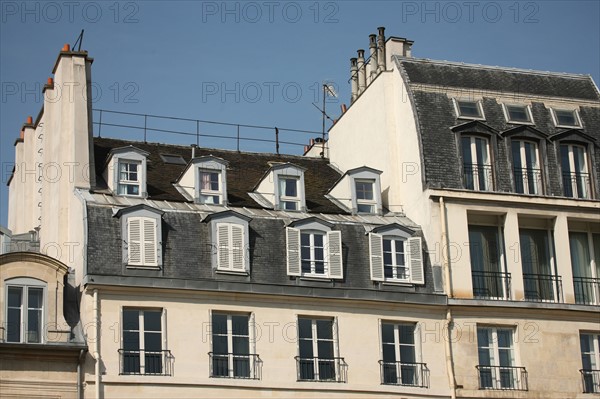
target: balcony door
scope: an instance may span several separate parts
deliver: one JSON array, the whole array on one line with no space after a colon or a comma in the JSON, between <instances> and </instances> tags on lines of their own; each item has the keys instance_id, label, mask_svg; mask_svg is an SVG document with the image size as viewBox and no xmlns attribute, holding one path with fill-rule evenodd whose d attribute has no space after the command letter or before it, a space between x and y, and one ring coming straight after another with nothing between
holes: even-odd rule
<instances>
[{"instance_id":1,"label":"balcony door","mask_svg":"<svg viewBox=\"0 0 600 399\"><path fill-rule=\"evenodd\" d=\"M473 291L474 297L490 299L507 299L509 294L509 276L504 270L504 255L501 228L498 226L485 226L469 225L469 245Z\"/></svg>"},{"instance_id":2,"label":"balcony door","mask_svg":"<svg viewBox=\"0 0 600 399\"><path fill-rule=\"evenodd\" d=\"M576 304L600 304L600 234L583 232L569 232L569 241Z\"/></svg>"},{"instance_id":3,"label":"balcony door","mask_svg":"<svg viewBox=\"0 0 600 399\"><path fill-rule=\"evenodd\" d=\"M519 140L514 140L512 143L513 173L515 185L515 192L525 194L536 194L538 195L542 193L542 176L537 143L529 141Z\"/></svg>"},{"instance_id":4,"label":"balcony door","mask_svg":"<svg viewBox=\"0 0 600 399\"><path fill-rule=\"evenodd\" d=\"M493 179L491 158L490 154L489 141L485 138L477 136L463 136L461 139L461 145L463 161L463 175L465 188L470 190L483 191L489 191L493 189L492 184Z\"/></svg>"},{"instance_id":5,"label":"balcony door","mask_svg":"<svg viewBox=\"0 0 600 399\"><path fill-rule=\"evenodd\" d=\"M525 299L533 301L559 302L561 294L561 284L560 277L554 273L554 254L552 244L552 234L550 230L534 229L520 229L520 245L525 294Z\"/></svg>"}]
</instances>

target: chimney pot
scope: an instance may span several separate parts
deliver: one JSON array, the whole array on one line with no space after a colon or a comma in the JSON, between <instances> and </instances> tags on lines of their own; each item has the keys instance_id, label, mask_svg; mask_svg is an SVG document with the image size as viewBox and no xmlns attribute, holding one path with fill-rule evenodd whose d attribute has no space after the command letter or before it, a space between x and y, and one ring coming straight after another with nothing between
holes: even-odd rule
<instances>
[{"instance_id":1,"label":"chimney pot","mask_svg":"<svg viewBox=\"0 0 600 399\"><path fill-rule=\"evenodd\" d=\"M52 86L54 82L53 83L53 78L51 77L50 76L47 80L47 84L51 86Z\"/></svg>"},{"instance_id":2,"label":"chimney pot","mask_svg":"<svg viewBox=\"0 0 600 399\"><path fill-rule=\"evenodd\" d=\"M358 51L357 49L358 57L357 63L358 71L358 94L360 95L366 88L366 70L364 60L364 49L359 49Z\"/></svg>"},{"instance_id":3,"label":"chimney pot","mask_svg":"<svg viewBox=\"0 0 600 399\"><path fill-rule=\"evenodd\" d=\"M309 142L310 144L308 145L313 146L315 142L314 138L311 138Z\"/></svg>"},{"instance_id":4,"label":"chimney pot","mask_svg":"<svg viewBox=\"0 0 600 399\"><path fill-rule=\"evenodd\" d=\"M33 120L32 116L28 116L27 119L27 124L33 124Z\"/></svg>"},{"instance_id":5,"label":"chimney pot","mask_svg":"<svg viewBox=\"0 0 600 399\"><path fill-rule=\"evenodd\" d=\"M70 50L70 45L68 44L64 44L63 48L62 49L63 52L69 52Z\"/></svg>"},{"instance_id":6,"label":"chimney pot","mask_svg":"<svg viewBox=\"0 0 600 399\"><path fill-rule=\"evenodd\" d=\"M192 159L195 158L195 153L197 146L196 144L192 144L191 146L192 150L192 154L191 157Z\"/></svg>"},{"instance_id":7,"label":"chimney pot","mask_svg":"<svg viewBox=\"0 0 600 399\"><path fill-rule=\"evenodd\" d=\"M306 154L308 152L309 148L308 144L307 146L306 144L304 147L304 153Z\"/></svg>"},{"instance_id":8,"label":"chimney pot","mask_svg":"<svg viewBox=\"0 0 600 399\"><path fill-rule=\"evenodd\" d=\"M343 115L347 110L347 107L345 103L343 103L341 105L341 109Z\"/></svg>"}]
</instances>

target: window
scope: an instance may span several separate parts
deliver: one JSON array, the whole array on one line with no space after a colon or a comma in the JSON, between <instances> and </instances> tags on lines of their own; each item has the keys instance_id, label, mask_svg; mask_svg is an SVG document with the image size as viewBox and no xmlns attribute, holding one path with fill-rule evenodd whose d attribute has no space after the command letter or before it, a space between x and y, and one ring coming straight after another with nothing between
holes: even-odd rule
<instances>
[{"instance_id":1,"label":"window","mask_svg":"<svg viewBox=\"0 0 600 399\"><path fill-rule=\"evenodd\" d=\"M578 128L581 127L580 119L576 110L552 109L552 113L554 124L558 127Z\"/></svg>"},{"instance_id":2,"label":"window","mask_svg":"<svg viewBox=\"0 0 600 399\"><path fill-rule=\"evenodd\" d=\"M493 179L492 166L489 147L489 143L486 138L475 136L461 136L461 143L463 162L463 182L466 189L480 191L489 191L493 189Z\"/></svg>"},{"instance_id":3,"label":"window","mask_svg":"<svg viewBox=\"0 0 600 399\"><path fill-rule=\"evenodd\" d=\"M527 390L527 375L524 367L515 367L515 351L513 346L514 338L514 332L512 328L478 327L477 332L479 363L477 367L479 371L479 377L480 389L521 390Z\"/></svg>"},{"instance_id":4,"label":"window","mask_svg":"<svg viewBox=\"0 0 600 399\"><path fill-rule=\"evenodd\" d=\"M471 119L484 119L483 112L479 101L455 100L454 101L456 113L458 118Z\"/></svg>"},{"instance_id":5,"label":"window","mask_svg":"<svg viewBox=\"0 0 600 399\"><path fill-rule=\"evenodd\" d=\"M525 105L511 105L503 104L503 107L505 114L507 122L512 123L532 123L531 111L529 107Z\"/></svg>"},{"instance_id":6,"label":"window","mask_svg":"<svg viewBox=\"0 0 600 399\"><path fill-rule=\"evenodd\" d=\"M209 355L211 360L210 371L212 377L239 378L260 379L259 368L260 360L258 355L251 353L251 328L253 323L250 323L250 315L246 314L236 314L212 313L212 351Z\"/></svg>"},{"instance_id":7,"label":"window","mask_svg":"<svg viewBox=\"0 0 600 399\"><path fill-rule=\"evenodd\" d=\"M299 192L298 188L299 182L299 178L292 176L279 176L279 204L281 209L286 210L290 210L294 211L300 209L301 198L299 196Z\"/></svg>"},{"instance_id":8,"label":"window","mask_svg":"<svg viewBox=\"0 0 600 399\"><path fill-rule=\"evenodd\" d=\"M167 154L159 154L160 157L163 162L167 164L186 165L185 161L181 155Z\"/></svg>"},{"instance_id":9,"label":"window","mask_svg":"<svg viewBox=\"0 0 600 399\"><path fill-rule=\"evenodd\" d=\"M579 304L600 304L600 234L596 233L578 232L569 232L569 241L575 296L575 302Z\"/></svg>"},{"instance_id":10,"label":"window","mask_svg":"<svg viewBox=\"0 0 600 399\"><path fill-rule=\"evenodd\" d=\"M513 168L513 174L515 185L515 192L525 194L542 194L542 175L540 166L538 148L537 143L523 140L513 140L511 143L512 148Z\"/></svg>"},{"instance_id":11,"label":"window","mask_svg":"<svg viewBox=\"0 0 600 399\"><path fill-rule=\"evenodd\" d=\"M31 278L18 278L7 281L6 286L7 297L6 302L6 342L19 343L43 343L44 307L45 300L44 296L45 292L45 283Z\"/></svg>"},{"instance_id":12,"label":"window","mask_svg":"<svg viewBox=\"0 0 600 399\"><path fill-rule=\"evenodd\" d=\"M316 319L310 318L298 317L298 334L299 354L296 358L297 368L297 377L299 381L323 381L346 382L346 365L343 358L338 357L337 333L335 320L331 318Z\"/></svg>"},{"instance_id":13,"label":"window","mask_svg":"<svg viewBox=\"0 0 600 399\"><path fill-rule=\"evenodd\" d=\"M140 188L141 183L140 180L140 172L141 162L130 160L119 160L119 167L118 194L123 195L140 196L141 191Z\"/></svg>"},{"instance_id":14,"label":"window","mask_svg":"<svg viewBox=\"0 0 600 399\"><path fill-rule=\"evenodd\" d=\"M369 213L371 214L376 213L377 203L374 193L375 180L367 180L355 179L355 185L357 208L357 213Z\"/></svg>"},{"instance_id":15,"label":"window","mask_svg":"<svg viewBox=\"0 0 600 399\"><path fill-rule=\"evenodd\" d=\"M246 272L246 262L245 229L244 225L229 223L216 223L217 235L217 270Z\"/></svg>"},{"instance_id":16,"label":"window","mask_svg":"<svg viewBox=\"0 0 600 399\"><path fill-rule=\"evenodd\" d=\"M122 340L123 344L122 349L119 350L121 362L120 374L163 375L171 375L171 369L170 364L171 358L170 351L163 349L163 309L142 309L124 308L122 316L123 318L123 336Z\"/></svg>"},{"instance_id":17,"label":"window","mask_svg":"<svg viewBox=\"0 0 600 399\"><path fill-rule=\"evenodd\" d=\"M158 266L157 220L153 218L141 217L129 217L127 220L127 232L128 256L127 264L133 266Z\"/></svg>"},{"instance_id":18,"label":"window","mask_svg":"<svg viewBox=\"0 0 600 399\"><path fill-rule=\"evenodd\" d=\"M580 343L582 363L582 368L580 371L582 375L583 387L583 393L600 393L600 334L582 333L580 336Z\"/></svg>"},{"instance_id":19,"label":"window","mask_svg":"<svg viewBox=\"0 0 600 399\"><path fill-rule=\"evenodd\" d=\"M287 265L288 275L293 276L299 276L338 279L343 279L342 251L341 232L331 230L331 225L319 222L309 222L297 221L286 229L287 251ZM314 218L308 218L309 221ZM296 228L292 226L301 227Z\"/></svg>"},{"instance_id":20,"label":"window","mask_svg":"<svg viewBox=\"0 0 600 399\"><path fill-rule=\"evenodd\" d=\"M552 234L550 230L532 229L519 229L520 241L520 247L524 281L525 299L533 301L561 302L562 293L561 284L561 278L554 273L554 250L552 244Z\"/></svg>"},{"instance_id":21,"label":"window","mask_svg":"<svg viewBox=\"0 0 600 399\"><path fill-rule=\"evenodd\" d=\"M424 284L424 276L421 238L412 236L414 232L394 224L386 226L381 226L376 228L369 234L369 238L371 267L371 279L375 281L417 284Z\"/></svg>"},{"instance_id":22,"label":"window","mask_svg":"<svg viewBox=\"0 0 600 399\"><path fill-rule=\"evenodd\" d=\"M385 322L381 324L382 354L383 359L379 362L381 366L381 376L383 384L405 385L409 386L428 387L428 379L427 368L424 363L419 363L420 353L418 346L420 339L416 332L416 325L412 323L395 323Z\"/></svg>"},{"instance_id":23,"label":"window","mask_svg":"<svg viewBox=\"0 0 600 399\"><path fill-rule=\"evenodd\" d=\"M574 144L560 144L560 152L564 194L566 197L591 199L591 183L590 174L588 168L586 147Z\"/></svg>"},{"instance_id":24,"label":"window","mask_svg":"<svg viewBox=\"0 0 600 399\"><path fill-rule=\"evenodd\" d=\"M505 272L502 233L500 226L483 226L469 225L469 246L472 280L473 290L473 294L475 298L496 299L509 299L510 274Z\"/></svg>"},{"instance_id":25,"label":"window","mask_svg":"<svg viewBox=\"0 0 600 399\"><path fill-rule=\"evenodd\" d=\"M213 204L218 205L222 203L221 196L222 196L221 183L220 184L221 178L219 171L203 170L199 170L199 177L200 178L199 185L199 202L206 204Z\"/></svg>"}]
</instances>

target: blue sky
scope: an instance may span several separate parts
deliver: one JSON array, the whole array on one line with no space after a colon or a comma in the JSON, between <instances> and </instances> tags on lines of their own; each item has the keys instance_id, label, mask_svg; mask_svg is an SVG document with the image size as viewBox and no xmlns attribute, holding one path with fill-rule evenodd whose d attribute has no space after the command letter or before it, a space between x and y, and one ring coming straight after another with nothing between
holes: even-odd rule
<instances>
[{"instance_id":1,"label":"blue sky","mask_svg":"<svg viewBox=\"0 0 600 399\"><path fill-rule=\"evenodd\" d=\"M380 26L386 26L386 34L414 39L413 53L415 57L551 71L590 74L596 82L600 81L600 1L291 1L226 1L116 1L1 1L0 28L0 161L2 168L0 187L0 225L6 226L8 191L6 185L14 158L14 141L28 115L36 116L42 105L41 88L51 73L57 55L64 43L74 43L81 30L85 29L83 47L93 58L94 108L137 113L165 115L187 118L321 131L321 113L311 104L319 99L319 86L324 81L331 81L339 87L339 99L330 99L326 108L333 118L338 116L341 103L349 103L349 60L361 48L368 50L368 36ZM195 138L162 134L149 137L149 141L192 144ZM203 138L200 145L231 149L235 142ZM141 135L103 127L102 135L142 139ZM253 144L245 142L241 148L246 150L270 152L275 150L272 143ZM282 140L303 143L316 135L286 132ZM208 134L236 134L229 128L203 124L202 132ZM158 128L189 131L189 124L172 121L167 124L156 121ZM272 131L246 130L241 135L248 137L272 137ZM283 146L281 151L298 153L302 147ZM138 118L136 122L114 119L115 123L144 123ZM105 113L102 119L106 122L110 115Z\"/></svg>"}]
</instances>

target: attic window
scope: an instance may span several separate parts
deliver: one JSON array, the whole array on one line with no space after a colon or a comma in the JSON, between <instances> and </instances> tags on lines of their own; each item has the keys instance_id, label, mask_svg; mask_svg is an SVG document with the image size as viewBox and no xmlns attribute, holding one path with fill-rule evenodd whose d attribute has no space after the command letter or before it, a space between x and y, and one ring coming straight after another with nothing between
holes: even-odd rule
<instances>
[{"instance_id":1,"label":"attic window","mask_svg":"<svg viewBox=\"0 0 600 399\"><path fill-rule=\"evenodd\" d=\"M531 115L529 107L525 105L504 105L506 120L510 123L532 123Z\"/></svg>"},{"instance_id":2,"label":"attic window","mask_svg":"<svg viewBox=\"0 0 600 399\"><path fill-rule=\"evenodd\" d=\"M558 127L567 127L571 128L576 127L576 128L581 127L580 119L576 110L552 109L552 113L555 125Z\"/></svg>"},{"instance_id":3,"label":"attic window","mask_svg":"<svg viewBox=\"0 0 600 399\"><path fill-rule=\"evenodd\" d=\"M163 162L167 164L171 164L186 165L186 163L182 156L178 155L166 154L159 154Z\"/></svg>"},{"instance_id":4,"label":"attic window","mask_svg":"<svg viewBox=\"0 0 600 399\"><path fill-rule=\"evenodd\" d=\"M455 105L457 116L458 118L475 119L484 119L483 112L479 101L473 101L455 100Z\"/></svg>"}]
</instances>

